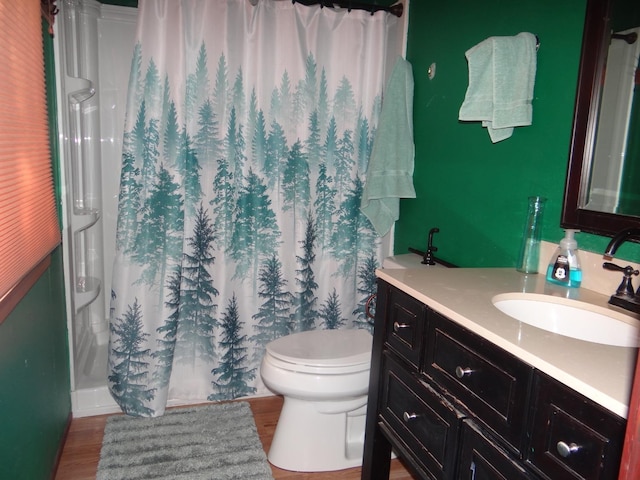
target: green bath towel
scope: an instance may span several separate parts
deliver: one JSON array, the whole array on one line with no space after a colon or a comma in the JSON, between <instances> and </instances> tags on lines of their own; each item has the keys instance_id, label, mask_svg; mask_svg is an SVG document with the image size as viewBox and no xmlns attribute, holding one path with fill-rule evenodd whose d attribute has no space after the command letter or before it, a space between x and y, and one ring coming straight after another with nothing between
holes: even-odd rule
<instances>
[{"instance_id":1,"label":"green bath towel","mask_svg":"<svg viewBox=\"0 0 640 480\"><path fill-rule=\"evenodd\" d=\"M384 236L399 217L399 198L415 198L415 190L413 184L414 158L415 150L413 138L413 99L414 83L411 64L400 56L394 67L385 89L381 112L366 175L366 180L361 201L361 210L368 218L379 235Z\"/></svg>"}]
</instances>

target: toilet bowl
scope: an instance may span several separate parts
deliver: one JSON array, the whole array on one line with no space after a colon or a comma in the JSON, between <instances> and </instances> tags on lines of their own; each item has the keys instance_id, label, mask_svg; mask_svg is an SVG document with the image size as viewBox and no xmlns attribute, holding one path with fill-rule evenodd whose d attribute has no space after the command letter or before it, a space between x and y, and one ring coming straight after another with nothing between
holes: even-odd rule
<instances>
[{"instance_id":1,"label":"toilet bowl","mask_svg":"<svg viewBox=\"0 0 640 480\"><path fill-rule=\"evenodd\" d=\"M267 344L261 367L261 376L264 383L271 391L284 397L284 402L268 455L269 462L280 469L304 472L314 472L340 470L361 465L364 440L364 433L372 341L372 335L365 330L316 330L287 335Z\"/></svg>"}]
</instances>

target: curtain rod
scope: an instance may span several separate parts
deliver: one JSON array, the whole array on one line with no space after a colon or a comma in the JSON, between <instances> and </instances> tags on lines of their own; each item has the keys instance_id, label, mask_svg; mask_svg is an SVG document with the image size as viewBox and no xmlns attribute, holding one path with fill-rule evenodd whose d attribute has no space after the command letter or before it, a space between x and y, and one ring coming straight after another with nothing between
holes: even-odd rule
<instances>
[{"instance_id":1,"label":"curtain rod","mask_svg":"<svg viewBox=\"0 0 640 480\"><path fill-rule=\"evenodd\" d=\"M385 6L375 5L348 0L292 0L292 4L299 3L306 6L319 5L322 7L336 8L336 7L349 9L349 11L353 9L370 11L371 15L378 11L384 11L401 18L403 11L403 4L399 3L389 6Z\"/></svg>"}]
</instances>

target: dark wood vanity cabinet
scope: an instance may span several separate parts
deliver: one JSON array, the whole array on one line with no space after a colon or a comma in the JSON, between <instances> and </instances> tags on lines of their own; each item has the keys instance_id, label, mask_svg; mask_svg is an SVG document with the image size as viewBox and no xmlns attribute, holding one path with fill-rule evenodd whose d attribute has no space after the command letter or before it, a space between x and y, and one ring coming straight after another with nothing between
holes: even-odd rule
<instances>
[{"instance_id":1,"label":"dark wood vanity cabinet","mask_svg":"<svg viewBox=\"0 0 640 480\"><path fill-rule=\"evenodd\" d=\"M554 480L573 479L603 480L616 478L622 449L625 421L481 337L434 311L406 293L379 279L362 479L388 479L391 447L417 478L434 479L504 480L538 479Z\"/></svg>"}]
</instances>

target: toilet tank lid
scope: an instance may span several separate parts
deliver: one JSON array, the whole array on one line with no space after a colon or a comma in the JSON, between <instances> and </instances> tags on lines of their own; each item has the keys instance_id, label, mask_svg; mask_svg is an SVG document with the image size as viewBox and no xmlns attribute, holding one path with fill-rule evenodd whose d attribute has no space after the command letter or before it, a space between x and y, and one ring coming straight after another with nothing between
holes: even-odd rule
<instances>
[{"instance_id":1,"label":"toilet tank lid","mask_svg":"<svg viewBox=\"0 0 640 480\"><path fill-rule=\"evenodd\" d=\"M371 358L372 336L368 331L359 329L350 329L346 330L316 330L297 333L281 337L269 343L266 347L267 352L274 357L288 362L316 366L346 366L369 363Z\"/></svg>"}]
</instances>

